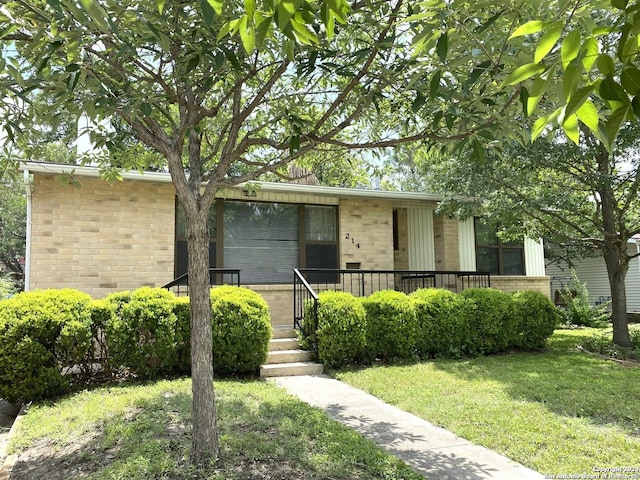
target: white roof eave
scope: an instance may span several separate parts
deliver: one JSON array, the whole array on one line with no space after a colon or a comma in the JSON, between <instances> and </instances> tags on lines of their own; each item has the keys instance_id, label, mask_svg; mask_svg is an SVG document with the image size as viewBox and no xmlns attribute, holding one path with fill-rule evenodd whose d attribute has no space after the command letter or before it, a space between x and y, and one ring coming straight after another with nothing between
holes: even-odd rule
<instances>
[{"instance_id":1,"label":"white roof eave","mask_svg":"<svg viewBox=\"0 0 640 480\"><path fill-rule=\"evenodd\" d=\"M259 191L296 194L306 194L339 197L352 197L378 199L406 201L440 201L444 198L440 195L426 193L393 191L321 186L298 184L252 181L250 185L255 185ZM82 177L89 177L100 178L100 171L95 167L25 161L21 163L20 170L54 175L73 174ZM165 172L155 172L121 171L121 175L124 180L131 180L161 183L173 183L170 174ZM247 183L241 183L231 188L243 189Z\"/></svg>"}]
</instances>

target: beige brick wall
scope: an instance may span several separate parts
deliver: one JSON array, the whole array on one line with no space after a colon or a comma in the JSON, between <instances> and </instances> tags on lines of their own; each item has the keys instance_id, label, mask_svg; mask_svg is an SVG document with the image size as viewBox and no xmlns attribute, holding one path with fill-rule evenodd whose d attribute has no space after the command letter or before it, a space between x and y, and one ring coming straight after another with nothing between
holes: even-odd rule
<instances>
[{"instance_id":1,"label":"beige brick wall","mask_svg":"<svg viewBox=\"0 0 640 480\"><path fill-rule=\"evenodd\" d=\"M392 270L394 266L392 222L392 203L387 201L352 199L343 199L340 203L339 223L340 241L340 268L346 268L346 264L352 262L358 262L364 270L378 269L383 270Z\"/></svg>"},{"instance_id":2,"label":"beige brick wall","mask_svg":"<svg viewBox=\"0 0 640 480\"><path fill-rule=\"evenodd\" d=\"M434 243L436 270L455 271L460 270L460 264L458 242L458 221L449 217L440 215L434 215Z\"/></svg>"},{"instance_id":3,"label":"beige brick wall","mask_svg":"<svg viewBox=\"0 0 640 480\"><path fill-rule=\"evenodd\" d=\"M172 185L137 181L116 182L112 185L101 179L85 177L79 178L81 186L61 185L52 175L36 174L34 178L32 205L32 229L30 289L39 289L68 287L79 289L98 299L114 291L137 288L143 285L159 286L173 278L174 250L174 190Z\"/></svg>"},{"instance_id":4,"label":"beige brick wall","mask_svg":"<svg viewBox=\"0 0 640 480\"><path fill-rule=\"evenodd\" d=\"M529 290L538 291L550 297L550 281L549 277L504 276L499 276L491 276L491 287L507 293L510 293L522 290Z\"/></svg>"},{"instance_id":5,"label":"beige brick wall","mask_svg":"<svg viewBox=\"0 0 640 480\"><path fill-rule=\"evenodd\" d=\"M274 327L286 327L293 328L293 289L292 285L247 285L247 287L261 295L269 305L270 314L271 318L271 322Z\"/></svg>"}]
</instances>

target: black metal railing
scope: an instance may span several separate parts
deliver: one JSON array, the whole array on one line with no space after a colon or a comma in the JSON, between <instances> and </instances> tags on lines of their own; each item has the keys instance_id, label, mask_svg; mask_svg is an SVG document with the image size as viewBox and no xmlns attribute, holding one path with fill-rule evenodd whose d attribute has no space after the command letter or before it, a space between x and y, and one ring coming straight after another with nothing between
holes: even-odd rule
<instances>
[{"instance_id":1,"label":"black metal railing","mask_svg":"<svg viewBox=\"0 0 640 480\"><path fill-rule=\"evenodd\" d=\"M210 284L211 286L220 285L233 285L240 286L240 269L209 268ZM166 284L161 287L174 292L177 295L188 295L189 293L188 273L185 273Z\"/></svg>"},{"instance_id":2,"label":"black metal railing","mask_svg":"<svg viewBox=\"0 0 640 480\"><path fill-rule=\"evenodd\" d=\"M329 290L348 292L357 297L367 296L377 291L391 289L409 294L421 288L441 288L456 292L460 292L469 288L487 288L491 286L490 272L450 271L381 270L331 269L294 269L293 287L294 311L294 328L302 330L303 335L312 341L314 349L317 353L317 343L315 334L317 330L319 301L318 292ZM311 317L305 321L305 308Z\"/></svg>"},{"instance_id":3,"label":"black metal railing","mask_svg":"<svg viewBox=\"0 0 640 480\"><path fill-rule=\"evenodd\" d=\"M319 298L317 294L297 268L293 270L293 298L294 320L294 328L301 330L303 335L311 339L313 351L317 352L317 339L315 335L318 325L318 312ZM310 317L307 324L304 323L305 309L310 309Z\"/></svg>"},{"instance_id":4,"label":"black metal railing","mask_svg":"<svg viewBox=\"0 0 640 480\"><path fill-rule=\"evenodd\" d=\"M331 290L344 291L359 297L366 296L377 291L389 289L403 292L408 294L420 288L441 288L456 292L460 292L469 288L486 288L491 286L489 272L449 271L382 270L326 269L299 269L297 271L315 291Z\"/></svg>"}]
</instances>

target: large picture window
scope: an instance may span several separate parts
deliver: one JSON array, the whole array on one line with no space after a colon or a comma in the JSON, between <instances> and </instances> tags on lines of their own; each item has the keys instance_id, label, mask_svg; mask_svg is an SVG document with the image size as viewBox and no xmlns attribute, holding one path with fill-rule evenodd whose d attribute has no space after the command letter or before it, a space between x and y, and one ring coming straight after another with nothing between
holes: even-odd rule
<instances>
[{"instance_id":1,"label":"large picture window","mask_svg":"<svg viewBox=\"0 0 640 480\"><path fill-rule=\"evenodd\" d=\"M184 210L182 206L176 198L176 217L175 234L176 238L175 255L175 278L181 275L187 273L188 267L187 240L187 235L186 218ZM216 210L214 205L209 215L209 234L210 238L209 257L209 268L216 268L216 253L217 225Z\"/></svg>"},{"instance_id":2,"label":"large picture window","mask_svg":"<svg viewBox=\"0 0 640 480\"><path fill-rule=\"evenodd\" d=\"M299 226L297 205L285 204L229 201L224 203L223 237L224 241L223 254L225 267L242 269L241 276L244 283L278 283L289 282L292 277L291 270L297 267L299 262Z\"/></svg>"},{"instance_id":3,"label":"large picture window","mask_svg":"<svg viewBox=\"0 0 640 480\"><path fill-rule=\"evenodd\" d=\"M302 205L296 204L219 200L212 208L210 222L210 267L241 269L241 279L244 284L287 283L292 282L292 268L338 268L337 206ZM186 234L186 224L182 207L176 202L176 276L187 271Z\"/></svg>"},{"instance_id":4,"label":"large picture window","mask_svg":"<svg viewBox=\"0 0 640 480\"><path fill-rule=\"evenodd\" d=\"M503 242L498 238L495 228L488 225L480 218L475 218L475 223L476 265L477 271L487 272L497 275L525 275L524 262L524 250L522 241L516 242Z\"/></svg>"}]
</instances>

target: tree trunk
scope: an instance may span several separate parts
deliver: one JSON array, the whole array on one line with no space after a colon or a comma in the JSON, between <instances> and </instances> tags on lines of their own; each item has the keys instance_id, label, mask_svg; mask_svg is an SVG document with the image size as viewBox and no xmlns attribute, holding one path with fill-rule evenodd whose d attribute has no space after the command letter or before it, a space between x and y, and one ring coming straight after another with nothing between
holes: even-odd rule
<instances>
[{"instance_id":1,"label":"tree trunk","mask_svg":"<svg viewBox=\"0 0 640 480\"><path fill-rule=\"evenodd\" d=\"M630 259L627 253L627 242L628 236L622 227L616 222L617 204L611 177L612 171L611 154L602 147L597 157L597 169L600 177L598 188L601 209L603 233L603 242L601 247L605 261L609 280L612 302L613 343L622 347L631 347L631 342L628 328L626 294L626 277Z\"/></svg>"},{"instance_id":2,"label":"tree trunk","mask_svg":"<svg viewBox=\"0 0 640 480\"><path fill-rule=\"evenodd\" d=\"M189 288L191 313L191 361L193 402L192 425L192 446L190 460L192 465L205 467L216 462L219 456L219 447L217 430L215 396L213 382L212 334L210 297L208 211L197 204L186 208Z\"/></svg>"},{"instance_id":3,"label":"tree trunk","mask_svg":"<svg viewBox=\"0 0 640 480\"><path fill-rule=\"evenodd\" d=\"M626 275L628 270L629 260L626 252L619 249L617 245L606 242L602 247L607 270L610 287L612 302L611 300L613 332L613 343L622 347L631 347L631 342L628 327L626 291ZM627 247L624 244L621 248Z\"/></svg>"}]
</instances>

